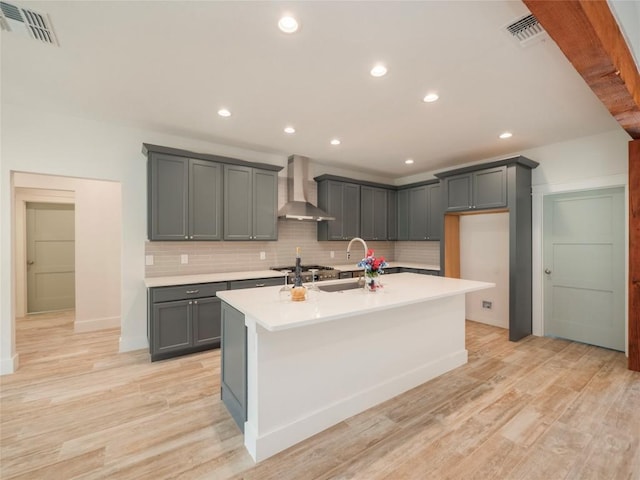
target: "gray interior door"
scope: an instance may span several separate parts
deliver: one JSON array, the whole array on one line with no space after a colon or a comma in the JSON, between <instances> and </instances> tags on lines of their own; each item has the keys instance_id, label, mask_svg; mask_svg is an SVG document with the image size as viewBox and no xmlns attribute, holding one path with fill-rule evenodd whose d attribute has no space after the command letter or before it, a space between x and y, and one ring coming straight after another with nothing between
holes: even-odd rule
<instances>
[{"instance_id":1,"label":"gray interior door","mask_svg":"<svg viewBox=\"0 0 640 480\"><path fill-rule=\"evenodd\" d=\"M31 313L75 308L75 240L74 205L70 204L36 203L27 203L26 214L27 227L26 231L27 249L27 312Z\"/></svg>"},{"instance_id":2,"label":"gray interior door","mask_svg":"<svg viewBox=\"0 0 640 480\"><path fill-rule=\"evenodd\" d=\"M545 335L564 338L617 350L624 350L625 301L624 278L625 273L624 256L624 189L618 188L546 196L544 202L544 323Z\"/></svg>"}]
</instances>

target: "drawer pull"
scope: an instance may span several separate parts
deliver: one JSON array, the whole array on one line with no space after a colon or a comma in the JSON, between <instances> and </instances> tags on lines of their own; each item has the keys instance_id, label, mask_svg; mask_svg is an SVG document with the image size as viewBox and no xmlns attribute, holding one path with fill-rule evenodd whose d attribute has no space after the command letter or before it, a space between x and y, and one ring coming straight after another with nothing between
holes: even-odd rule
<instances>
[{"instance_id":1,"label":"drawer pull","mask_svg":"<svg viewBox=\"0 0 640 480\"><path fill-rule=\"evenodd\" d=\"M199 293L199 290L197 289L195 290L188 290L184 293L189 294L194 294Z\"/></svg>"},{"instance_id":2,"label":"drawer pull","mask_svg":"<svg viewBox=\"0 0 640 480\"><path fill-rule=\"evenodd\" d=\"M258 283L257 282L256 287L264 287L265 285L265 283Z\"/></svg>"}]
</instances>

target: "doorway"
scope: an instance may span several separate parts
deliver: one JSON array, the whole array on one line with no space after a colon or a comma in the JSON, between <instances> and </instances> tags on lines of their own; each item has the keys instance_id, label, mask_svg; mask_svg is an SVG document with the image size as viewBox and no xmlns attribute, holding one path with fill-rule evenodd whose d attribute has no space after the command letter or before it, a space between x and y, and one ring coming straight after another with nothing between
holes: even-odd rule
<instances>
[{"instance_id":1,"label":"doorway","mask_svg":"<svg viewBox=\"0 0 640 480\"><path fill-rule=\"evenodd\" d=\"M621 351L625 351L625 297L624 188L612 188L598 190L548 195L544 197L543 214L543 259L544 331L546 336L559 337Z\"/></svg>"},{"instance_id":2,"label":"doorway","mask_svg":"<svg viewBox=\"0 0 640 480\"><path fill-rule=\"evenodd\" d=\"M26 202L27 281L27 314L70 309L75 308L75 209L73 204Z\"/></svg>"}]
</instances>

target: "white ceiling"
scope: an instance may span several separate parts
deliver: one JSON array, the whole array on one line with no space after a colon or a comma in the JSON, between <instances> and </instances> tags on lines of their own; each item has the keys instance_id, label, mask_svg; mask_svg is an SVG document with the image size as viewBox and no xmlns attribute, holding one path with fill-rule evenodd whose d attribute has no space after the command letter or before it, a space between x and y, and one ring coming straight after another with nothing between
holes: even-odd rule
<instances>
[{"instance_id":1,"label":"white ceiling","mask_svg":"<svg viewBox=\"0 0 640 480\"><path fill-rule=\"evenodd\" d=\"M223 2L9 1L49 15L60 44L57 48L11 33L2 33L2 102L129 125L197 139L285 155L296 153L317 161L395 178L516 152L532 147L620 128L551 40L523 49L502 27L529 12L520 1L372 2ZM277 21L285 11L294 14L302 25L298 33L289 36L277 30ZM368 72L375 62L383 62L390 72L383 78L372 78ZM430 90L438 91L441 100L432 104L422 103L422 97ZM215 113L224 105L234 114L225 120ZM514 133L510 140L498 140L498 135L506 129ZM298 130L293 137L282 132L288 123ZM343 142L336 148L328 143L336 136ZM403 164L408 157L416 160L413 166Z\"/></svg>"}]
</instances>

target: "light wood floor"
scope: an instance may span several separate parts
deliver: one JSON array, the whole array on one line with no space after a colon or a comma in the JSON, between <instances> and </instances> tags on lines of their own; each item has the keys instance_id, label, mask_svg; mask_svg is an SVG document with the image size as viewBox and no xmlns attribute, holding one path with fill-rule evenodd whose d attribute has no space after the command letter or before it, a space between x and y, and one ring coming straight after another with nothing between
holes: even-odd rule
<instances>
[{"instance_id":1,"label":"light wood floor","mask_svg":"<svg viewBox=\"0 0 640 480\"><path fill-rule=\"evenodd\" d=\"M241 434L219 401L220 354L218 350L151 364L145 352L117 354L119 331L72 334L72 313L60 315L43 315L18 321L17 344L21 366L17 374L1 377L1 479L7 479L279 479L592 479L640 479L640 374L627 370L624 354L566 341L533 337L517 343L508 342L505 330L471 322L467 323L468 364L346 421L255 466L243 446Z\"/></svg>"}]
</instances>

